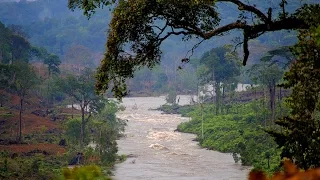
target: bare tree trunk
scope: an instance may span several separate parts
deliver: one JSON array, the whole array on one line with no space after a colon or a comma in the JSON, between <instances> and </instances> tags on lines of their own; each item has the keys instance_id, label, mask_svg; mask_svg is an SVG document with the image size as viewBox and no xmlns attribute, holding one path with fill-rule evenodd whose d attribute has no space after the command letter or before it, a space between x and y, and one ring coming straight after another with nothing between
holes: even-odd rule
<instances>
[{"instance_id":1,"label":"bare tree trunk","mask_svg":"<svg viewBox=\"0 0 320 180\"><path fill-rule=\"evenodd\" d=\"M22 141L22 117L23 105L23 101L24 97L22 96L20 96L20 105L19 120L19 135L18 140L20 144Z\"/></svg>"},{"instance_id":2,"label":"bare tree trunk","mask_svg":"<svg viewBox=\"0 0 320 180\"><path fill-rule=\"evenodd\" d=\"M74 107L73 100L72 101L72 107L71 112L72 110L71 114L72 112L72 120L74 118L73 114L74 116L73 111Z\"/></svg>"},{"instance_id":3,"label":"bare tree trunk","mask_svg":"<svg viewBox=\"0 0 320 180\"><path fill-rule=\"evenodd\" d=\"M41 67L40 65L38 69L39 79L41 79ZM41 94L41 87L39 85L39 88L37 92L38 92L38 96L42 95Z\"/></svg>"},{"instance_id":4,"label":"bare tree trunk","mask_svg":"<svg viewBox=\"0 0 320 180\"><path fill-rule=\"evenodd\" d=\"M83 106L81 106L82 119L81 120L81 127L80 142L80 147L83 147L84 146L85 132L85 117L84 119L85 114L85 110Z\"/></svg>"},{"instance_id":5,"label":"bare tree trunk","mask_svg":"<svg viewBox=\"0 0 320 180\"><path fill-rule=\"evenodd\" d=\"M280 118L282 115L282 108L281 104L282 98L282 89L280 86L279 93L279 102L280 114Z\"/></svg>"},{"instance_id":6,"label":"bare tree trunk","mask_svg":"<svg viewBox=\"0 0 320 180\"><path fill-rule=\"evenodd\" d=\"M100 128L99 137L99 145L100 143L99 147L100 151L99 150L99 155L103 154L102 153L102 150L101 145L102 147L101 143L102 144L101 140L102 134L102 127Z\"/></svg>"},{"instance_id":7,"label":"bare tree trunk","mask_svg":"<svg viewBox=\"0 0 320 180\"><path fill-rule=\"evenodd\" d=\"M0 58L1 56L0 63L2 63L3 58L4 60L3 54L4 54L1 50L0 53L1 51L1 55Z\"/></svg>"},{"instance_id":8,"label":"bare tree trunk","mask_svg":"<svg viewBox=\"0 0 320 180\"><path fill-rule=\"evenodd\" d=\"M217 82L215 83L216 85L215 89L216 101L216 115L220 114L219 113L220 107L220 85L218 84L221 84Z\"/></svg>"},{"instance_id":9,"label":"bare tree trunk","mask_svg":"<svg viewBox=\"0 0 320 180\"><path fill-rule=\"evenodd\" d=\"M274 79L273 79L271 83L269 85L270 101L271 118L271 122L273 125L275 118L275 109L276 93L276 83Z\"/></svg>"},{"instance_id":10,"label":"bare tree trunk","mask_svg":"<svg viewBox=\"0 0 320 180\"><path fill-rule=\"evenodd\" d=\"M253 86L254 90L255 101L258 105L257 101L258 103L257 93L257 89L254 87ZM255 109L256 118L258 121L258 111L259 110Z\"/></svg>"},{"instance_id":11,"label":"bare tree trunk","mask_svg":"<svg viewBox=\"0 0 320 180\"><path fill-rule=\"evenodd\" d=\"M50 77L50 69L49 72L48 78L47 81L48 79L47 88L47 108L46 112L48 113L46 113L48 116L49 112L49 100L50 102L49 98L50 100L49 93L50 83L49 85L50 81L49 79Z\"/></svg>"},{"instance_id":12,"label":"bare tree trunk","mask_svg":"<svg viewBox=\"0 0 320 180\"><path fill-rule=\"evenodd\" d=\"M268 94L264 91L267 91L265 89L267 88L263 87L263 94L264 98L263 105L263 109L267 108L266 107L266 103L267 101L266 98L267 100L266 94ZM266 113L264 113L264 114L265 128L267 126L267 122Z\"/></svg>"},{"instance_id":13,"label":"bare tree trunk","mask_svg":"<svg viewBox=\"0 0 320 180\"><path fill-rule=\"evenodd\" d=\"M222 95L221 108L221 114L223 114L225 109L224 110L225 105L224 107L225 99L225 85L223 85L222 88Z\"/></svg>"},{"instance_id":14,"label":"bare tree trunk","mask_svg":"<svg viewBox=\"0 0 320 180\"><path fill-rule=\"evenodd\" d=\"M13 63L13 53L11 53L11 58L9 62L9 65L12 65Z\"/></svg>"}]
</instances>

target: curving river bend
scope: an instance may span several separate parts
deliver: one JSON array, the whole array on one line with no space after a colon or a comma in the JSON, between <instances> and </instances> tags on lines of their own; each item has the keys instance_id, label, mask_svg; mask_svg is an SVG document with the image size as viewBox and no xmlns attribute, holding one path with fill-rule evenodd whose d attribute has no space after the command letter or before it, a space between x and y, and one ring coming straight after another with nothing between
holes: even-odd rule
<instances>
[{"instance_id":1,"label":"curving river bend","mask_svg":"<svg viewBox=\"0 0 320 180\"><path fill-rule=\"evenodd\" d=\"M128 125L125 132L126 137L122 138L118 140L119 154L125 154L129 156L125 162L116 165L113 179L119 180L203 180L243 180L247 179L248 169L239 164L235 164L231 155L208 150L200 148L195 141L192 141L196 135L174 132L178 124L189 119L175 115L161 114L161 111L149 110L156 108L165 103L165 97L140 97L138 98L124 98L122 103L126 108L126 110L117 114L119 118L128 120ZM180 104L187 104L190 100L190 96L180 96ZM139 108L132 108L135 106Z\"/></svg>"}]
</instances>

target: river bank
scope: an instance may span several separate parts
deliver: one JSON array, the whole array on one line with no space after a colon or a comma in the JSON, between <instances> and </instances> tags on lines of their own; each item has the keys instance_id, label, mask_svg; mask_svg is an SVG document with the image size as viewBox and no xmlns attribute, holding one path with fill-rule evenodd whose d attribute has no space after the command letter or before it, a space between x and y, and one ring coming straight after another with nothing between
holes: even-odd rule
<instances>
[{"instance_id":1,"label":"river bank","mask_svg":"<svg viewBox=\"0 0 320 180\"><path fill-rule=\"evenodd\" d=\"M280 170L280 154L281 152L274 140L274 139L265 131L273 127L266 125L266 114L262 114L266 112L263 108L259 108L259 103L255 101L248 102L250 103L234 104L229 106L227 110L218 114L215 113L216 108L214 104L210 103L199 105L190 105L186 106L174 105L164 105L157 109L169 114L179 114L185 117L191 117L190 121L183 122L177 126L177 131L185 133L191 133L197 135L196 139L201 147L211 150L232 154L235 162L239 162L243 165L247 166L251 166L256 169L262 170L270 174Z\"/></svg>"}]
</instances>

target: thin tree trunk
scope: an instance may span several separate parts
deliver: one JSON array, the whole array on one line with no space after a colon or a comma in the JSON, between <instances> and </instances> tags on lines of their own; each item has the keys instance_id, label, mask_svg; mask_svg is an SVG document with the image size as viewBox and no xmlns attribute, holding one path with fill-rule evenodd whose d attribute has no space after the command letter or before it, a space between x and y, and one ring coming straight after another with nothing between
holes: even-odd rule
<instances>
[{"instance_id":1,"label":"thin tree trunk","mask_svg":"<svg viewBox=\"0 0 320 180\"><path fill-rule=\"evenodd\" d=\"M216 115L220 114L219 113L220 107L220 87L218 82L216 82L215 92L216 96Z\"/></svg>"},{"instance_id":2,"label":"thin tree trunk","mask_svg":"<svg viewBox=\"0 0 320 180\"><path fill-rule=\"evenodd\" d=\"M225 106L224 107L225 99L225 85L223 85L222 88L223 88L222 91L222 95L221 108L221 114L223 114L225 109L224 110Z\"/></svg>"},{"instance_id":3,"label":"thin tree trunk","mask_svg":"<svg viewBox=\"0 0 320 180\"><path fill-rule=\"evenodd\" d=\"M2 61L4 58L3 57L3 53L4 55L3 51L0 51L1 52L1 56L0 63L2 63Z\"/></svg>"},{"instance_id":4,"label":"thin tree trunk","mask_svg":"<svg viewBox=\"0 0 320 180\"><path fill-rule=\"evenodd\" d=\"M9 62L9 65L12 65L13 63L13 53L11 53L11 58Z\"/></svg>"},{"instance_id":5,"label":"thin tree trunk","mask_svg":"<svg viewBox=\"0 0 320 180\"><path fill-rule=\"evenodd\" d=\"M271 117L271 122L273 125L275 118L275 104L276 98L275 100L276 96L276 85L275 80L272 80L272 81L269 86L270 99L270 103Z\"/></svg>"},{"instance_id":6,"label":"thin tree trunk","mask_svg":"<svg viewBox=\"0 0 320 180\"><path fill-rule=\"evenodd\" d=\"M85 117L84 119L85 114L85 110L83 106L81 106L82 117L81 122L81 127L80 142L80 147L82 148L84 145L85 131Z\"/></svg>"},{"instance_id":7,"label":"thin tree trunk","mask_svg":"<svg viewBox=\"0 0 320 180\"><path fill-rule=\"evenodd\" d=\"M50 83L49 85L50 81L49 79L50 77L50 69L49 72L48 78L47 89L47 111L46 111L48 116L49 112L49 98L50 100L49 93L49 89Z\"/></svg>"},{"instance_id":8,"label":"thin tree trunk","mask_svg":"<svg viewBox=\"0 0 320 180\"><path fill-rule=\"evenodd\" d=\"M102 153L102 145L100 144L102 144L101 140L102 134L102 127L100 128L99 137L99 145L100 143L99 147L100 151L99 150L99 155L103 154Z\"/></svg>"},{"instance_id":9,"label":"thin tree trunk","mask_svg":"<svg viewBox=\"0 0 320 180\"><path fill-rule=\"evenodd\" d=\"M73 103L73 99L72 102L72 120L74 118L73 113L74 104Z\"/></svg>"},{"instance_id":10,"label":"thin tree trunk","mask_svg":"<svg viewBox=\"0 0 320 180\"><path fill-rule=\"evenodd\" d=\"M280 86L279 93L279 101L280 115L281 118L282 114L282 107L281 105L282 101L281 103L282 99L282 89Z\"/></svg>"},{"instance_id":11,"label":"thin tree trunk","mask_svg":"<svg viewBox=\"0 0 320 180\"><path fill-rule=\"evenodd\" d=\"M257 101L258 102L257 94L257 90L254 86L254 91L255 101L258 105ZM256 118L258 121L258 109L255 109Z\"/></svg>"},{"instance_id":12,"label":"thin tree trunk","mask_svg":"<svg viewBox=\"0 0 320 180\"><path fill-rule=\"evenodd\" d=\"M263 94L264 98L263 105L263 109L267 108L266 107L266 103L267 101L266 98L267 100L266 94L268 93L264 92L267 90L265 89L267 88L263 87ZM267 122L266 113L264 113L264 114L265 128L267 126Z\"/></svg>"},{"instance_id":13,"label":"thin tree trunk","mask_svg":"<svg viewBox=\"0 0 320 180\"><path fill-rule=\"evenodd\" d=\"M20 144L22 141L22 117L23 105L23 101L24 97L22 96L20 96L20 105L19 120L19 137L18 140Z\"/></svg>"}]
</instances>

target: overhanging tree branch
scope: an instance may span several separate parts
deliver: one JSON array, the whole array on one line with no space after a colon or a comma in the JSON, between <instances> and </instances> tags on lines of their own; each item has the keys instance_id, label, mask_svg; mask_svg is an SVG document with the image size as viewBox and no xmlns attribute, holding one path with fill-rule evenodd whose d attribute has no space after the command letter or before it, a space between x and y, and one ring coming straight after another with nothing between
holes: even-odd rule
<instances>
[{"instance_id":1,"label":"overhanging tree branch","mask_svg":"<svg viewBox=\"0 0 320 180\"><path fill-rule=\"evenodd\" d=\"M285 30L304 29L309 27L305 22L297 18L293 17L289 17L289 18L279 20L265 24L266 23L255 25L248 25L244 23L239 21L231 23L211 31L202 34L201 36L205 39L209 39L222 33L237 29L243 30L243 34L244 38L243 47L244 53L243 66L244 64L245 66L249 56L248 43L249 40L255 38L259 37L261 35L266 32Z\"/></svg>"},{"instance_id":2,"label":"overhanging tree branch","mask_svg":"<svg viewBox=\"0 0 320 180\"><path fill-rule=\"evenodd\" d=\"M243 32L243 53L244 51L243 64L245 65L249 56L249 40L256 38L267 32L285 30L307 29L309 27L305 21L301 19L299 10L306 8L305 4L300 6L294 14L288 14L284 16L279 15L277 19L272 19L272 7L268 8L264 11L254 5L251 5L244 0L230 0L198 1L192 0L188 1L156 0L141 0L137 1L119 1L114 10L113 17L110 26L110 30L107 43L107 51L99 69L97 77L98 81L96 87L99 92L104 92L112 83L114 95L119 98L123 97L127 92L127 88L125 84L125 79L133 77L135 70L142 66L153 67L155 64L160 62L161 52L160 47L163 41L172 35L182 35L187 38L194 36L207 40L215 36L220 36L227 32L234 30L239 30ZM245 21L246 17L242 18L242 16L233 22L225 25L221 25L221 18L219 13L217 3L230 3L238 8L245 16L247 12L251 14L253 18L252 23ZM127 45L131 46L132 55L125 55L123 48ZM167 23L164 27L158 26L159 20ZM167 29L172 30L167 33Z\"/></svg>"},{"instance_id":3,"label":"overhanging tree branch","mask_svg":"<svg viewBox=\"0 0 320 180\"><path fill-rule=\"evenodd\" d=\"M269 21L268 17L258 9L257 8L253 6L247 5L243 3L239 0L217 0L217 2L229 2L234 4L237 5L239 10L242 11L248 11L253 13L257 15L263 22L268 23Z\"/></svg>"}]
</instances>

